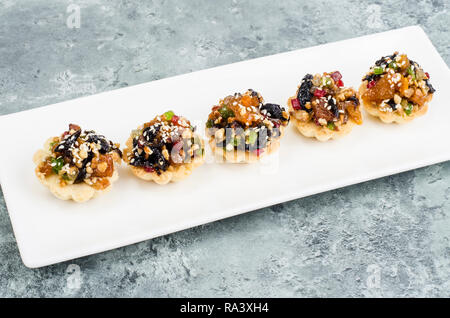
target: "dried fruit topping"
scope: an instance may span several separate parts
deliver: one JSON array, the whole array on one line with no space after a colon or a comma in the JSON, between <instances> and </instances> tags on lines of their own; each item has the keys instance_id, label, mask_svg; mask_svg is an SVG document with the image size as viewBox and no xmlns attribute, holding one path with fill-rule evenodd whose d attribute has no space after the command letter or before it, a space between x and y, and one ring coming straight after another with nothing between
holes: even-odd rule
<instances>
[{"instance_id":1,"label":"dried fruit topping","mask_svg":"<svg viewBox=\"0 0 450 318\"><path fill-rule=\"evenodd\" d=\"M80 126L73 124L69 124L69 130L73 130L76 131L81 130Z\"/></svg>"},{"instance_id":2,"label":"dried fruit topping","mask_svg":"<svg viewBox=\"0 0 450 318\"><path fill-rule=\"evenodd\" d=\"M145 172L150 173L154 172L155 170L154 168L149 166L145 166L144 169Z\"/></svg>"},{"instance_id":3,"label":"dried fruit topping","mask_svg":"<svg viewBox=\"0 0 450 318\"><path fill-rule=\"evenodd\" d=\"M314 102L312 108L313 106L314 115L315 119L320 123L320 119L324 119L325 123L331 121L335 118L335 116L332 111L325 106L325 102L323 100L319 100L319 102L315 103Z\"/></svg>"},{"instance_id":4,"label":"dried fruit topping","mask_svg":"<svg viewBox=\"0 0 450 318\"><path fill-rule=\"evenodd\" d=\"M367 86L368 90L363 93L361 97L365 102L379 104L379 111L388 112L400 111L403 116L403 111L409 116L408 112L421 107L431 98L430 94L434 94L435 90L429 82L430 75L422 69L418 63L408 58L406 54L399 54L396 51L393 55L383 57L377 61L368 74L362 79L368 81ZM406 111L405 108L409 104L413 106Z\"/></svg>"},{"instance_id":5,"label":"dried fruit topping","mask_svg":"<svg viewBox=\"0 0 450 318\"><path fill-rule=\"evenodd\" d=\"M367 75L361 80L366 81L368 81L369 82L378 80L380 77L380 75L372 74L368 74L370 75Z\"/></svg>"},{"instance_id":6,"label":"dried fruit topping","mask_svg":"<svg viewBox=\"0 0 450 318\"><path fill-rule=\"evenodd\" d=\"M342 75L341 74L339 71L336 71L332 73L331 72L330 76L334 81L335 82L337 83L338 82L342 79Z\"/></svg>"},{"instance_id":7,"label":"dried fruit topping","mask_svg":"<svg viewBox=\"0 0 450 318\"><path fill-rule=\"evenodd\" d=\"M313 77L314 76L310 74L306 74L302 80L301 85L298 91L297 98L299 101L302 109L308 111L308 112L312 110L305 108L306 103L310 102L313 96L311 92L313 85L312 81Z\"/></svg>"},{"instance_id":8,"label":"dried fruit topping","mask_svg":"<svg viewBox=\"0 0 450 318\"><path fill-rule=\"evenodd\" d=\"M323 97L327 95L325 94L327 94L325 90L322 90L317 88L314 92L314 96L319 97Z\"/></svg>"},{"instance_id":9,"label":"dried fruit topping","mask_svg":"<svg viewBox=\"0 0 450 318\"><path fill-rule=\"evenodd\" d=\"M381 78L376 82L374 83L373 87L365 92L363 96L366 100L380 102L384 100L393 98L395 93L395 89L388 78L386 76ZM369 85L373 84L369 83Z\"/></svg>"},{"instance_id":10,"label":"dried fruit topping","mask_svg":"<svg viewBox=\"0 0 450 318\"><path fill-rule=\"evenodd\" d=\"M360 125L363 123L362 119L362 115L358 107L359 105L359 101L356 97L352 96L353 97L348 98L348 100L344 102L345 104L345 109L348 114L349 118L351 118L356 124Z\"/></svg>"},{"instance_id":11,"label":"dried fruit topping","mask_svg":"<svg viewBox=\"0 0 450 318\"><path fill-rule=\"evenodd\" d=\"M178 121L180 117L175 115L174 114L171 120L173 124L176 124Z\"/></svg>"},{"instance_id":12,"label":"dried fruit topping","mask_svg":"<svg viewBox=\"0 0 450 318\"><path fill-rule=\"evenodd\" d=\"M143 134L144 140L139 140L138 138L138 140L139 146L143 147L144 145L144 141L150 142L154 140L158 133L161 127L161 125L151 125L153 126L149 126L143 129L142 134Z\"/></svg>"},{"instance_id":13,"label":"dried fruit topping","mask_svg":"<svg viewBox=\"0 0 450 318\"><path fill-rule=\"evenodd\" d=\"M161 116L157 116L151 121L144 124L142 128L137 130L132 133L132 149L128 149L127 157L127 161L130 165L143 168L148 173L154 172L159 175L168 169L171 164L182 164L184 159L181 149L186 145L186 149L192 156L195 151L194 145L201 146L201 142L194 143L195 138L194 131L195 129L188 120L183 117L175 115L173 111L168 111ZM170 153L175 154L170 157Z\"/></svg>"},{"instance_id":14,"label":"dried fruit topping","mask_svg":"<svg viewBox=\"0 0 450 318\"><path fill-rule=\"evenodd\" d=\"M328 101L328 106L329 108L336 118L340 117L339 116L339 109L336 104L334 98L330 98Z\"/></svg>"},{"instance_id":15,"label":"dried fruit topping","mask_svg":"<svg viewBox=\"0 0 450 318\"><path fill-rule=\"evenodd\" d=\"M360 112L359 101L353 88L345 88L342 78L342 75L338 70L330 73L317 74L313 76L309 74L305 76L299 89L298 96L302 96L310 95L307 103L303 105L301 100L291 98L291 103L294 110L304 110L311 114L299 113L297 119L303 122L312 121L319 126L338 131L340 126L346 124L349 118L354 119L353 121L359 124L362 124L362 117ZM351 107L350 112L347 106ZM352 116L348 113L351 112Z\"/></svg>"},{"instance_id":16,"label":"dried fruit topping","mask_svg":"<svg viewBox=\"0 0 450 318\"><path fill-rule=\"evenodd\" d=\"M283 113L282 115L283 109L277 104L272 104L268 103L261 106L261 112L264 113L264 112L270 117L276 119L282 119L283 117Z\"/></svg>"},{"instance_id":17,"label":"dried fruit topping","mask_svg":"<svg viewBox=\"0 0 450 318\"><path fill-rule=\"evenodd\" d=\"M112 176L114 171L114 160L119 161L122 154L119 149L119 145L114 144L103 136L97 134L93 131L83 131L78 125L70 124L69 130L65 132L59 137L53 138L50 149L51 153L42 165L49 167L40 167L40 171L44 171L47 177L50 171L59 176L62 182L73 184L84 182L99 189L103 189L109 185L107 178Z\"/></svg>"},{"instance_id":18,"label":"dried fruit topping","mask_svg":"<svg viewBox=\"0 0 450 318\"><path fill-rule=\"evenodd\" d=\"M280 126L285 127L289 121L289 114L284 108L277 104L265 103L260 94L250 89L243 94L237 93L226 97L213 107L206 123L206 133L215 143L217 147L221 147L226 151L242 150L249 151L263 148L275 138L281 136L277 131Z\"/></svg>"},{"instance_id":19,"label":"dried fruit topping","mask_svg":"<svg viewBox=\"0 0 450 318\"><path fill-rule=\"evenodd\" d=\"M296 98L292 98L291 100L291 104L294 110L300 110L301 108L299 100Z\"/></svg>"},{"instance_id":20,"label":"dried fruit topping","mask_svg":"<svg viewBox=\"0 0 450 318\"><path fill-rule=\"evenodd\" d=\"M431 84L428 79L426 80L425 81L426 86L429 88L429 93L432 94L436 91L435 90Z\"/></svg>"},{"instance_id":21,"label":"dried fruit topping","mask_svg":"<svg viewBox=\"0 0 450 318\"><path fill-rule=\"evenodd\" d=\"M378 66L382 66L387 67L389 63L395 59L397 57L398 53L396 52L392 55L383 57L375 62L375 65Z\"/></svg>"}]
</instances>

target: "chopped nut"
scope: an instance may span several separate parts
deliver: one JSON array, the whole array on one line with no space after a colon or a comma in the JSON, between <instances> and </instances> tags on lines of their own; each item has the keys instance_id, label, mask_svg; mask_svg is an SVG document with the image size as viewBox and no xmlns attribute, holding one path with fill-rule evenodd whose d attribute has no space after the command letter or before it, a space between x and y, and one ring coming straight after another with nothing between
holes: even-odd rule
<instances>
[{"instance_id":1,"label":"chopped nut","mask_svg":"<svg viewBox=\"0 0 450 318\"><path fill-rule=\"evenodd\" d=\"M77 169L74 167L70 167L67 173L70 175L75 176L77 172Z\"/></svg>"},{"instance_id":2,"label":"chopped nut","mask_svg":"<svg viewBox=\"0 0 450 318\"><path fill-rule=\"evenodd\" d=\"M321 76L319 74L315 74L312 80L313 85L316 86L320 86Z\"/></svg>"},{"instance_id":3,"label":"chopped nut","mask_svg":"<svg viewBox=\"0 0 450 318\"><path fill-rule=\"evenodd\" d=\"M308 122L310 120L310 116L309 113L303 110L301 110L295 113L295 118L299 120L300 121L304 122Z\"/></svg>"},{"instance_id":4,"label":"chopped nut","mask_svg":"<svg viewBox=\"0 0 450 318\"><path fill-rule=\"evenodd\" d=\"M162 152L163 155L166 160L169 160L169 154L167 149L164 149Z\"/></svg>"},{"instance_id":5,"label":"chopped nut","mask_svg":"<svg viewBox=\"0 0 450 318\"><path fill-rule=\"evenodd\" d=\"M267 126L273 126L273 123L270 121L266 119L264 119L263 123Z\"/></svg>"},{"instance_id":6,"label":"chopped nut","mask_svg":"<svg viewBox=\"0 0 450 318\"><path fill-rule=\"evenodd\" d=\"M80 158L84 159L88 157L88 152L87 154L86 148L85 150L84 148L80 150L79 154Z\"/></svg>"},{"instance_id":7,"label":"chopped nut","mask_svg":"<svg viewBox=\"0 0 450 318\"><path fill-rule=\"evenodd\" d=\"M144 152L149 155L150 155L154 152L147 146L144 147Z\"/></svg>"},{"instance_id":8,"label":"chopped nut","mask_svg":"<svg viewBox=\"0 0 450 318\"><path fill-rule=\"evenodd\" d=\"M99 171L103 173L104 172L105 172L108 166L109 165L105 162L100 162L102 163L98 164L97 168Z\"/></svg>"},{"instance_id":9,"label":"chopped nut","mask_svg":"<svg viewBox=\"0 0 450 318\"><path fill-rule=\"evenodd\" d=\"M414 89L412 88L408 88L404 93L405 97L409 98L410 97L414 94Z\"/></svg>"},{"instance_id":10,"label":"chopped nut","mask_svg":"<svg viewBox=\"0 0 450 318\"><path fill-rule=\"evenodd\" d=\"M318 120L319 124L320 124L324 126L327 125L327 121L323 118L321 118Z\"/></svg>"}]
</instances>

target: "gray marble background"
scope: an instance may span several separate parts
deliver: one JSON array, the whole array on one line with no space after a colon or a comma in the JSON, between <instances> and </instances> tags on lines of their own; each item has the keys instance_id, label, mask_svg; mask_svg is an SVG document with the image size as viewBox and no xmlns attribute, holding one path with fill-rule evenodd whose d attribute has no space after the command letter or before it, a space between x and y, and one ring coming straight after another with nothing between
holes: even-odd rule
<instances>
[{"instance_id":1,"label":"gray marble background","mask_svg":"<svg viewBox=\"0 0 450 318\"><path fill-rule=\"evenodd\" d=\"M28 269L21 262L4 201L0 191L0 297L136 296L140 297L183 296L269 296L333 296L432 296L449 297L450 290L450 162L436 165L286 203L119 249L36 270ZM450 23L449 2L443 0L421 1L276 1L270 0L248 1L94 1L0 0L0 115L224 64L415 24L422 26L446 62L450 62ZM80 5L81 23L79 30L66 27L67 8L70 3Z\"/></svg>"}]
</instances>

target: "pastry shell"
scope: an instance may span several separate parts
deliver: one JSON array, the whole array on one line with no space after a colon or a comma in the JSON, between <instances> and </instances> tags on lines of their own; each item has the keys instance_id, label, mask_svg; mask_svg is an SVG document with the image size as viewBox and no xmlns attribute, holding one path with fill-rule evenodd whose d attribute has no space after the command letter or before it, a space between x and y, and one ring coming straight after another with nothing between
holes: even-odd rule
<instances>
[{"instance_id":1,"label":"pastry shell","mask_svg":"<svg viewBox=\"0 0 450 318\"><path fill-rule=\"evenodd\" d=\"M109 192L113 183L119 179L119 174L115 168L112 176L108 178L110 185L104 189L98 190L85 183L61 185L61 181L60 177L54 174L46 177L39 169L39 165L52 153L47 149L50 149L50 145L54 139L53 137L47 140L43 149L38 150L33 157L33 161L36 165L35 173L40 182L50 190L53 195L62 200L72 200L80 203L85 202L102 194Z\"/></svg>"}]
</instances>

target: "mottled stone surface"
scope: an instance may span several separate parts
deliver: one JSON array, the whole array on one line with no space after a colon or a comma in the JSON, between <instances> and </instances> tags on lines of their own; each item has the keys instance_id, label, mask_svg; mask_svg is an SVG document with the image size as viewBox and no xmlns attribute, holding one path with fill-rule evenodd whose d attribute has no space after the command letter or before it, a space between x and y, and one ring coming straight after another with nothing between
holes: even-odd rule
<instances>
[{"instance_id":1,"label":"mottled stone surface","mask_svg":"<svg viewBox=\"0 0 450 318\"><path fill-rule=\"evenodd\" d=\"M41 296L156 296L450 296L450 162L440 164L282 204L127 247L36 270L27 269L21 262L3 199L0 192L0 297ZM247 59L415 24L422 26L446 62L450 62L450 21L449 2L443 0L421 1L329 1L119 1L48 1L42 0L26 1L0 0L0 114L6 114L108 90ZM81 7L81 28L69 29L66 25L67 7L71 2Z\"/></svg>"}]
</instances>

